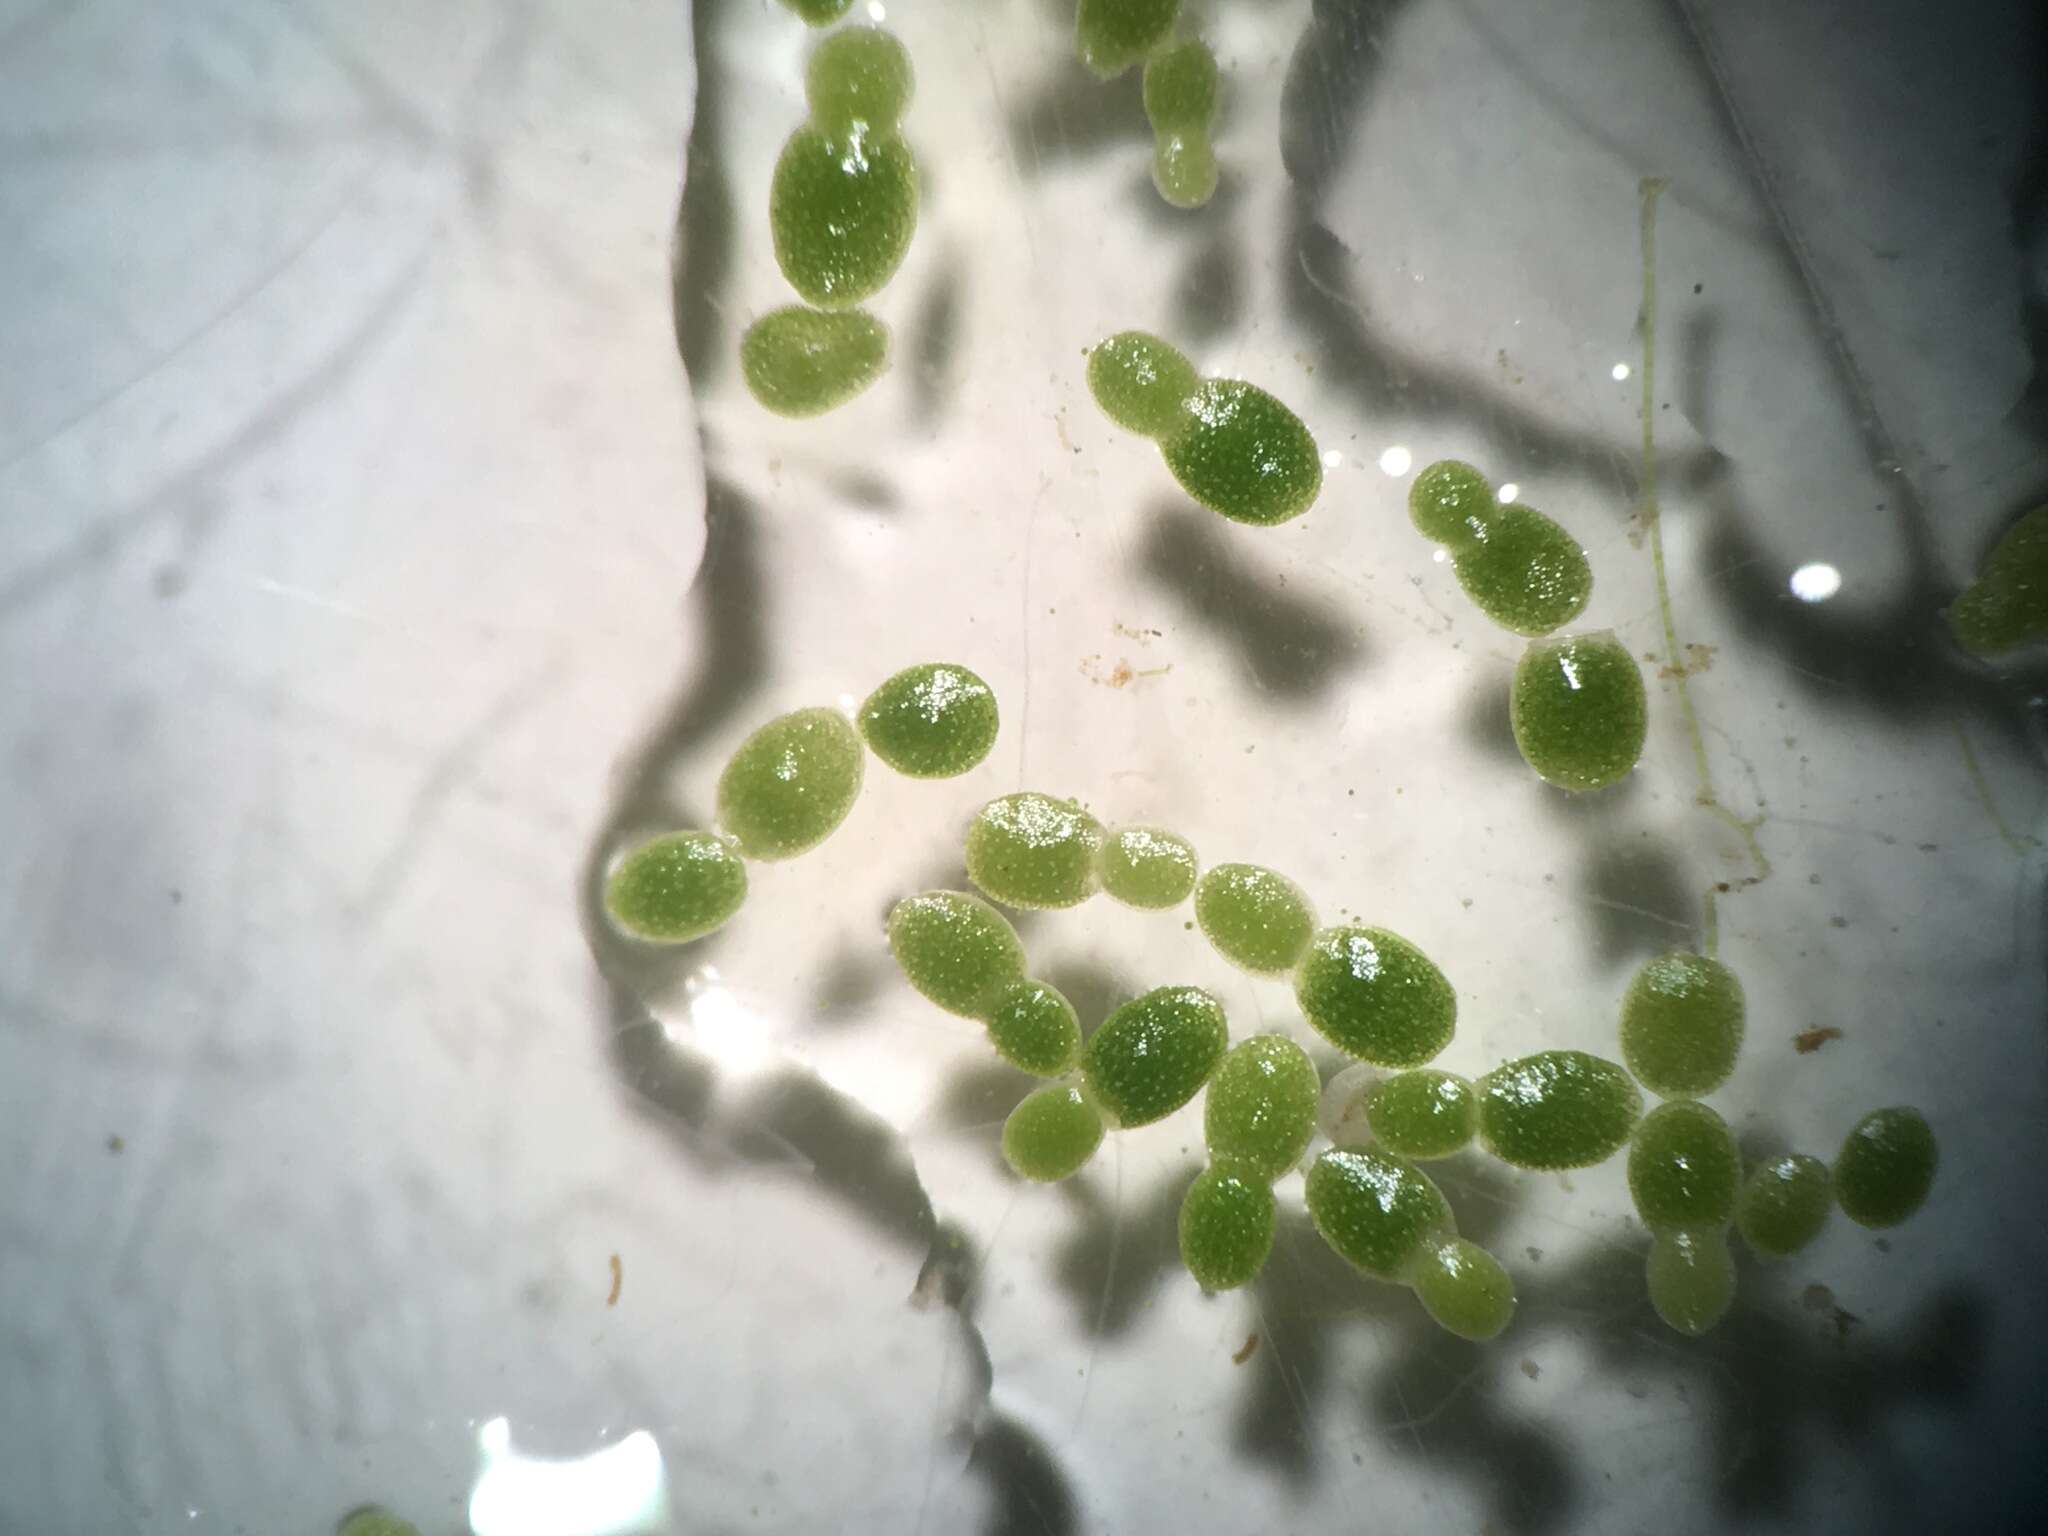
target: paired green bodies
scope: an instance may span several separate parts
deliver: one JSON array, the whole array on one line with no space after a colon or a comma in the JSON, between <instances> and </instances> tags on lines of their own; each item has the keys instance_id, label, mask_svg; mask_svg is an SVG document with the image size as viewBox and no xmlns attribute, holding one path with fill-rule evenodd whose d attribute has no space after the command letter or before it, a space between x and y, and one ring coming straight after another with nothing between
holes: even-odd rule
<instances>
[{"instance_id":1,"label":"paired green bodies","mask_svg":"<svg viewBox=\"0 0 2048 1536\"><path fill-rule=\"evenodd\" d=\"M1268 392L1241 380L1199 378L1190 362L1167 342L1145 332L1125 331L1090 349L1088 383L1100 409L1119 425L1155 439L1170 470L1192 499L1232 520L1264 527L1283 523L1306 511L1322 488L1322 462L1315 442L1302 420Z\"/></svg>"},{"instance_id":2,"label":"paired green bodies","mask_svg":"<svg viewBox=\"0 0 2048 1536\"><path fill-rule=\"evenodd\" d=\"M844 820L858 796L864 775L863 742L889 765L913 777L944 777L966 772L987 757L1000 722L993 690L972 671L951 663L927 663L905 669L885 681L861 706L857 729L834 709L801 709L768 722L742 742L721 774L716 795L722 835L693 830L665 834L633 848L612 871L605 888L606 911L624 932L654 943L684 943L715 931L740 909L748 887L743 859L777 860L795 857L822 842Z\"/></svg>"},{"instance_id":3,"label":"paired green bodies","mask_svg":"<svg viewBox=\"0 0 2048 1536\"><path fill-rule=\"evenodd\" d=\"M1498 624L1526 637L1546 636L1582 612L1592 589L1591 571L1583 550L1557 522L1527 506L1499 504L1490 485L1473 465L1445 459L1420 470L1409 492L1410 516L1419 532L1447 547L1459 581L1476 605Z\"/></svg>"},{"instance_id":4,"label":"paired green bodies","mask_svg":"<svg viewBox=\"0 0 2048 1536\"><path fill-rule=\"evenodd\" d=\"M915 231L920 184L915 158L896 127L914 89L911 65L900 43L879 29L856 27L832 33L813 49L804 80L811 121L791 135L777 160L770 188L770 227L778 265L808 306L779 308L756 321L742 337L742 373L759 402L782 415L805 417L833 409L863 392L887 366L889 335L881 320L852 307L879 291L897 271Z\"/></svg>"},{"instance_id":5,"label":"paired green bodies","mask_svg":"<svg viewBox=\"0 0 2048 1536\"><path fill-rule=\"evenodd\" d=\"M1548 782L1575 792L1603 788L1627 775L1641 755L1647 729L1647 701L1639 666L1610 631L1541 640L1582 612L1593 588L1586 554L1561 526L1541 513L1520 504L1501 505L1481 472L1462 461L1443 460L1419 472L1408 493L1411 519L1419 531L1447 547L1462 587L1482 611L1504 627L1534 640L1517 665L1511 689L1511 730L1526 761Z\"/></svg>"}]
</instances>

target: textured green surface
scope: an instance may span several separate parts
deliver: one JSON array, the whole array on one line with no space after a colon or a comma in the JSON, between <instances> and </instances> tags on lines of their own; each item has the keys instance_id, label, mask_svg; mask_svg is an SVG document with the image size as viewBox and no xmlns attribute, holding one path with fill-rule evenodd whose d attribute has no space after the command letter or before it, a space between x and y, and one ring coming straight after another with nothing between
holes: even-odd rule
<instances>
[{"instance_id":1,"label":"textured green surface","mask_svg":"<svg viewBox=\"0 0 2048 1536\"><path fill-rule=\"evenodd\" d=\"M967 668L949 663L924 663L899 671L874 690L859 708L858 726L870 749L890 767L908 776L924 778L951 777L968 771L986 758L999 732L999 714L995 693L983 679Z\"/></svg>"},{"instance_id":2,"label":"textured green surface","mask_svg":"<svg viewBox=\"0 0 2048 1536\"><path fill-rule=\"evenodd\" d=\"M1449 1234L1455 1229L1450 1209L1432 1180L1405 1162L1371 1148L1326 1151L1312 1166L1305 1180L1305 1202L1313 1223L1335 1252L1357 1267L1381 1279L1398 1280L1427 1237L1437 1233Z\"/></svg>"},{"instance_id":3,"label":"textured green surface","mask_svg":"<svg viewBox=\"0 0 2048 1536\"><path fill-rule=\"evenodd\" d=\"M934 890L900 900L890 911L887 925L889 946L899 966L918 993L947 1011L967 1017L984 1018L1000 994L1023 978L1024 954L1022 943L1005 917L981 899L965 892Z\"/></svg>"},{"instance_id":4,"label":"textured green surface","mask_svg":"<svg viewBox=\"0 0 2048 1536\"><path fill-rule=\"evenodd\" d=\"M1074 803L1029 791L1003 796L986 804L970 823L965 842L965 863L970 879L994 900L1025 909L1053 909L1074 906L1087 899L1098 886L1097 857L1104 835L1098 821Z\"/></svg>"},{"instance_id":5,"label":"textured green surface","mask_svg":"<svg viewBox=\"0 0 2048 1536\"><path fill-rule=\"evenodd\" d=\"M1735 1269L1725 1233L1720 1228L1696 1231L1659 1234L1655 1237L1646 1262L1646 1281L1650 1300L1659 1317L1674 1330L1692 1337L1704 1334L1719 1322L1733 1301L1736 1283Z\"/></svg>"},{"instance_id":6,"label":"textured green surface","mask_svg":"<svg viewBox=\"0 0 2048 1536\"><path fill-rule=\"evenodd\" d=\"M1677 950L1650 959L1632 977L1622 1003L1619 1035L1622 1057L1631 1072L1651 1091L1665 1098L1695 1097L1711 1092L1730 1076L1745 1032L1745 1000L1738 977L1718 960Z\"/></svg>"},{"instance_id":7,"label":"textured green surface","mask_svg":"<svg viewBox=\"0 0 2048 1536\"><path fill-rule=\"evenodd\" d=\"M1473 1085L1463 1077L1430 1068L1400 1073L1370 1088L1365 1111L1374 1139L1389 1152L1409 1159L1426 1160L1448 1156L1469 1144L1477 1129L1478 1101Z\"/></svg>"},{"instance_id":8,"label":"textured green surface","mask_svg":"<svg viewBox=\"0 0 2048 1536\"><path fill-rule=\"evenodd\" d=\"M815 27L823 27L843 16L849 8L852 0L780 0L784 6L808 24Z\"/></svg>"},{"instance_id":9,"label":"textured green surface","mask_svg":"<svg viewBox=\"0 0 2048 1536\"><path fill-rule=\"evenodd\" d=\"M1512 1318L1515 1306L1514 1283L1494 1255L1463 1238L1424 1241L1409 1261L1406 1278L1433 1319L1449 1332L1473 1341L1492 1339L1504 1330Z\"/></svg>"},{"instance_id":10,"label":"textured green surface","mask_svg":"<svg viewBox=\"0 0 2048 1536\"><path fill-rule=\"evenodd\" d=\"M1219 75L1214 55L1203 41L1188 37L1156 50L1147 60L1143 78L1143 102L1148 119L1155 131L1174 128L1207 130L1216 113Z\"/></svg>"},{"instance_id":11,"label":"textured green surface","mask_svg":"<svg viewBox=\"0 0 2048 1536\"><path fill-rule=\"evenodd\" d=\"M877 132L894 129L906 108L913 90L913 72L908 54L896 37L878 28L859 26L838 30L820 41L811 54L805 77L806 97L814 125L832 132L862 124Z\"/></svg>"},{"instance_id":12,"label":"textured green surface","mask_svg":"<svg viewBox=\"0 0 2048 1536\"><path fill-rule=\"evenodd\" d=\"M1948 619L1961 645L1974 653L1989 657L2048 637L2048 504L2027 513L2002 536L1984 562L1978 581L1961 594L1948 611Z\"/></svg>"},{"instance_id":13,"label":"textured green surface","mask_svg":"<svg viewBox=\"0 0 2048 1536\"><path fill-rule=\"evenodd\" d=\"M1039 1182L1054 1182L1075 1174L1094 1154L1104 1135L1103 1121L1078 1088L1071 1084L1053 1084L1036 1090L1017 1105L1004 1122L1001 1147L1006 1161L1019 1176Z\"/></svg>"},{"instance_id":14,"label":"textured green surface","mask_svg":"<svg viewBox=\"0 0 2048 1536\"><path fill-rule=\"evenodd\" d=\"M1175 207L1192 208L1205 204L1215 192L1219 175L1209 132L1216 112L1218 73L1213 53L1199 39L1185 39L1157 50L1146 63L1143 85L1145 109L1155 135L1154 182L1161 195Z\"/></svg>"},{"instance_id":15,"label":"textured green surface","mask_svg":"<svg viewBox=\"0 0 2048 1536\"><path fill-rule=\"evenodd\" d=\"M719 822L749 859L776 860L796 856L822 842L844 819L859 796L865 755L858 735L846 718L830 708L801 709L768 722L744 741L727 764L717 785Z\"/></svg>"},{"instance_id":16,"label":"textured green surface","mask_svg":"<svg viewBox=\"0 0 2048 1536\"><path fill-rule=\"evenodd\" d=\"M1154 438L1164 437L1184 425L1184 405L1201 383L1189 359L1161 338L1136 330L1114 334L1089 350L1087 372L1089 388L1099 408L1120 427Z\"/></svg>"},{"instance_id":17,"label":"textured green surface","mask_svg":"<svg viewBox=\"0 0 2048 1536\"><path fill-rule=\"evenodd\" d=\"M1037 1076L1054 1077L1065 1073L1075 1064L1081 1044L1078 1017L1070 1002L1054 987L1042 981L1027 979L1013 983L990 1003L986 1020L989 1036L997 1052L1014 1065Z\"/></svg>"},{"instance_id":18,"label":"textured green surface","mask_svg":"<svg viewBox=\"0 0 2048 1536\"><path fill-rule=\"evenodd\" d=\"M1177 905L1191 894L1197 881L1198 863L1195 848L1185 839L1161 829L1149 827L1119 827L1108 834L1099 857L1099 874L1103 889L1113 898L1129 906L1146 910L1160 910Z\"/></svg>"},{"instance_id":19,"label":"textured green surface","mask_svg":"<svg viewBox=\"0 0 2048 1536\"><path fill-rule=\"evenodd\" d=\"M748 890L744 863L725 840L703 831L680 831L652 839L634 849L618 864L605 885L605 905L614 922L633 936L658 943L681 943L701 937L719 928L740 909Z\"/></svg>"},{"instance_id":20,"label":"textured green surface","mask_svg":"<svg viewBox=\"0 0 2048 1536\"><path fill-rule=\"evenodd\" d=\"M1434 462L1419 472L1410 488L1408 502L1412 523L1424 536L1458 550L1473 543L1498 509L1492 486L1474 466L1454 459Z\"/></svg>"},{"instance_id":21,"label":"textured green surface","mask_svg":"<svg viewBox=\"0 0 2048 1536\"><path fill-rule=\"evenodd\" d=\"M1846 1215L1867 1228L1886 1228L1904 1221L1919 1209L1931 1188L1937 1164L1937 1149L1932 1129L1920 1112L1908 1106L1874 1110L1858 1122L1846 1139L1832 1170L1835 1197Z\"/></svg>"},{"instance_id":22,"label":"textured green surface","mask_svg":"<svg viewBox=\"0 0 2048 1536\"><path fill-rule=\"evenodd\" d=\"M1763 1258L1782 1258L1807 1246L1823 1228L1833 1204L1832 1180L1827 1166L1818 1159L1801 1153L1779 1157L1756 1168L1742 1188L1737 1204L1736 1225L1752 1252Z\"/></svg>"},{"instance_id":23,"label":"textured green surface","mask_svg":"<svg viewBox=\"0 0 2048 1536\"><path fill-rule=\"evenodd\" d=\"M1584 1052L1552 1049L1504 1063L1478 1080L1480 1107L1479 1137L1486 1150L1515 1166L1537 1170L1564 1170L1597 1165L1627 1143L1641 1110L1641 1092L1620 1065Z\"/></svg>"},{"instance_id":24,"label":"textured green surface","mask_svg":"<svg viewBox=\"0 0 2048 1536\"><path fill-rule=\"evenodd\" d=\"M1530 643L1516 667L1511 694L1511 728L1524 758L1545 781L1569 790L1595 790L1619 781L1635 766L1643 747L1647 725L1646 693L1638 663L1609 631Z\"/></svg>"},{"instance_id":25,"label":"textured green surface","mask_svg":"<svg viewBox=\"0 0 2048 1536\"><path fill-rule=\"evenodd\" d=\"M368 1508L352 1512L338 1526L336 1536L420 1536L417 1526L382 1509Z\"/></svg>"},{"instance_id":26,"label":"textured green surface","mask_svg":"<svg viewBox=\"0 0 2048 1536\"><path fill-rule=\"evenodd\" d=\"M762 316L748 327L740 342L741 368L750 391L762 406L785 417L806 418L827 412L859 395L886 370L890 338L885 324L863 310L825 311L789 305Z\"/></svg>"},{"instance_id":27,"label":"textured green surface","mask_svg":"<svg viewBox=\"0 0 2048 1536\"><path fill-rule=\"evenodd\" d=\"M1716 1111L1698 1102L1678 1101L1659 1106L1641 1119L1631 1137L1627 1165L1628 1184L1639 1216L1647 1230L1658 1232L1725 1227L1733 1218L1741 1179L1740 1155L1733 1134Z\"/></svg>"},{"instance_id":28,"label":"textured green surface","mask_svg":"<svg viewBox=\"0 0 2048 1536\"><path fill-rule=\"evenodd\" d=\"M1162 442L1161 450L1174 477L1195 501L1236 522L1265 526L1282 523L1308 510L1321 488L1322 464L1316 444L1302 420L1270 393L1240 380L1211 379L1201 382L1185 403L1189 419Z\"/></svg>"},{"instance_id":29,"label":"textured green surface","mask_svg":"<svg viewBox=\"0 0 2048 1536\"><path fill-rule=\"evenodd\" d=\"M1290 971L1303 955L1315 930L1315 915L1305 894L1291 881L1273 870L1249 864L1225 863L1203 874L1195 890L1195 919L1206 938L1231 963L1254 974L1275 975Z\"/></svg>"},{"instance_id":30,"label":"textured green surface","mask_svg":"<svg viewBox=\"0 0 2048 1536\"><path fill-rule=\"evenodd\" d=\"M893 133L855 128L831 133L809 125L791 134L776 164L770 190L770 222L776 258L786 279L808 303L832 310L861 302L883 287L898 267L914 233L918 209L918 172L907 142Z\"/></svg>"},{"instance_id":31,"label":"textured green surface","mask_svg":"<svg viewBox=\"0 0 2048 1536\"><path fill-rule=\"evenodd\" d=\"M1300 1047L1282 1036L1258 1035L1229 1049L1205 1090L1204 1135L1211 1156L1272 1181L1296 1166L1314 1133L1320 1083L1314 1064Z\"/></svg>"},{"instance_id":32,"label":"textured green surface","mask_svg":"<svg viewBox=\"0 0 2048 1536\"><path fill-rule=\"evenodd\" d=\"M1076 44L1079 55L1090 70L1104 79L1110 78L1144 59L1168 35L1179 10L1180 0L1079 0L1076 18Z\"/></svg>"},{"instance_id":33,"label":"textured green surface","mask_svg":"<svg viewBox=\"0 0 2048 1536\"><path fill-rule=\"evenodd\" d=\"M1215 1071L1227 1046L1227 1023L1221 1003L1209 993L1195 987L1169 986L1155 989L1115 1010L1084 1046L1081 1064L1089 1091L1113 1123L1130 1129L1158 1121L1188 1103Z\"/></svg>"},{"instance_id":34,"label":"textured green surface","mask_svg":"<svg viewBox=\"0 0 2048 1536\"><path fill-rule=\"evenodd\" d=\"M1162 198L1176 208L1193 210L1210 202L1219 184L1220 174L1213 146L1208 136L1181 130L1172 130L1156 136L1153 162L1153 183Z\"/></svg>"},{"instance_id":35,"label":"textured green surface","mask_svg":"<svg viewBox=\"0 0 2048 1536\"><path fill-rule=\"evenodd\" d=\"M1270 1255L1275 1231L1276 1201L1270 1185L1262 1176L1221 1163L1204 1170L1189 1188L1179 1212L1178 1231L1180 1252L1184 1265L1205 1290L1216 1292L1238 1288L1255 1278Z\"/></svg>"},{"instance_id":36,"label":"textured green surface","mask_svg":"<svg viewBox=\"0 0 2048 1536\"><path fill-rule=\"evenodd\" d=\"M1438 1054L1453 1038L1456 1014L1455 992L1440 970L1412 943L1384 929L1340 925L1316 932L1294 975L1296 998L1310 1024L1340 1049L1374 1064L1397 1067L1419 1066Z\"/></svg>"},{"instance_id":37,"label":"textured green surface","mask_svg":"<svg viewBox=\"0 0 2048 1536\"><path fill-rule=\"evenodd\" d=\"M1564 528L1542 513L1518 504L1498 508L1454 554L1454 571L1467 594L1491 620L1519 634L1533 637L1547 634L1575 618L1585 606L1592 589L1592 572L1583 550Z\"/></svg>"}]
</instances>

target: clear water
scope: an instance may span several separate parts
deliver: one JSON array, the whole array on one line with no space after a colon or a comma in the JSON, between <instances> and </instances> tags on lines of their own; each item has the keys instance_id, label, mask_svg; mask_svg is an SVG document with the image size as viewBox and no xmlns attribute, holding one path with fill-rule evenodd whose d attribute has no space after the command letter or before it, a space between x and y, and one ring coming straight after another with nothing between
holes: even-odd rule
<instances>
[{"instance_id":1,"label":"clear water","mask_svg":"<svg viewBox=\"0 0 2048 1536\"><path fill-rule=\"evenodd\" d=\"M1056 0L890 4L920 77L906 125L926 180L918 238L876 309L895 331L895 368L858 402L808 424L767 416L738 380L738 332L787 296L767 238L768 168L801 113L805 29L774 3L208 6L142 18L88 4L0 7L0 343L0 738L11 777L0 870L13 936L0 950L0 1529L317 1530L373 1498L438 1531L1640 1529L1878 1529L2013 1509L2040 1435L2043 989L2037 673L1964 665L1934 615L2047 478L2025 316L2042 303L2035 92L2016 4L1956 24L1904 4L1869 7L1852 36L1817 9L1240 0L1190 10L1223 64L1222 191L1193 215L1157 198L1136 79L1090 80ZM1642 957L1716 929L1750 996L1749 1045L1717 1103L1748 1150L1831 1150L1866 1108L1917 1103L1943 1140L1934 1203L1883 1242L1841 1220L1792 1262L1743 1268L1735 1312L1704 1341L1680 1340L1650 1313L1620 1160L1566 1180L1456 1159L1440 1175L1464 1232L1504 1256L1521 1294L1515 1325L1486 1347L1441 1334L1407 1293L1352 1277L1308 1230L1290 1179L1274 1263L1251 1293L1204 1299L1177 1265L1172 1222L1200 1154L1198 1110L1113 1139L1072 1188L1019 1189L996 1155L1000 1120L1031 1084L893 974L881 919L898 895L961 881L960 832L983 799L1035 787L1286 872L1320 907L1417 940L1459 989L1452 1071L1555 1045L1612 1052L1620 991ZM1579 536L1597 580L1582 626L1663 647L1641 492L1638 181L1660 175L1655 431L1670 593L1712 783L1770 865L1708 809L1672 681L1655 680L1644 764L1619 790L1572 800L1534 780L1507 735L1506 683L1520 644L1482 619L1405 517L1406 478L1434 457L1469 457ZM901 665L941 657L988 677L1006 714L995 754L962 780L914 783L873 764L854 816L816 853L756 871L747 910L711 941L659 956L613 938L595 902L604 860L639 833L705 820L725 754L772 713L857 699ZM1112 428L1087 399L1082 348L1138 325L1290 402L1329 452L1322 501L1283 529L1239 528L1186 504L1150 444ZM1019 922L1032 960L1094 1023L1119 999L1169 980L1211 987L1239 1030L1301 1027L1285 985L1231 971L1185 922L1097 902Z\"/></svg>"}]
</instances>

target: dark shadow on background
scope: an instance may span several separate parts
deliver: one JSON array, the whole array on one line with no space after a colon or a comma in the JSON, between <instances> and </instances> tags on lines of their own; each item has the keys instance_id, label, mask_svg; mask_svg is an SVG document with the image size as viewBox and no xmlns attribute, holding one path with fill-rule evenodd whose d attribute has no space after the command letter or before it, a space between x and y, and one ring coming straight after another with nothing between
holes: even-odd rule
<instances>
[{"instance_id":1,"label":"dark shadow on background","mask_svg":"<svg viewBox=\"0 0 2048 1536\"><path fill-rule=\"evenodd\" d=\"M917 307L908 326L908 344L905 349L913 419L922 425L934 426L943 419L957 392L952 381L953 366L960 344L962 311L963 265L950 248L935 265L918 300Z\"/></svg>"},{"instance_id":2,"label":"dark shadow on background","mask_svg":"<svg viewBox=\"0 0 2048 1536\"><path fill-rule=\"evenodd\" d=\"M677 346L695 393L715 382L735 344L728 338L718 303L732 276L735 244L734 199L727 169L726 92L706 87L716 65L715 34L729 0L695 0L692 9L693 54L700 72L694 119L685 155L685 177L678 212L672 266L673 282L672 303Z\"/></svg>"},{"instance_id":3,"label":"dark shadow on background","mask_svg":"<svg viewBox=\"0 0 2048 1536\"><path fill-rule=\"evenodd\" d=\"M1305 701L1326 692L1341 676L1364 665L1368 657L1359 624L1351 614L1335 604L1290 592L1282 575L1258 571L1224 533L1220 518L1182 503L1155 506L1137 558L1141 574L1176 598L1186 620L1226 640L1237 652L1245 672L1260 689L1285 701Z\"/></svg>"},{"instance_id":4,"label":"dark shadow on background","mask_svg":"<svg viewBox=\"0 0 2048 1536\"><path fill-rule=\"evenodd\" d=\"M1118 1154L1112 1134L1083 1175L1060 1186L1077 1220L1074 1229L1060 1244L1054 1259L1054 1279L1067 1294L1079 1329L1093 1341L1111 1340L1129 1331L1164 1277L1180 1269L1177 1222L1181 1202L1198 1169L1192 1161L1184 1168L1160 1175L1151 1189L1133 1197L1127 1185L1119 1192L1114 1161Z\"/></svg>"}]
</instances>

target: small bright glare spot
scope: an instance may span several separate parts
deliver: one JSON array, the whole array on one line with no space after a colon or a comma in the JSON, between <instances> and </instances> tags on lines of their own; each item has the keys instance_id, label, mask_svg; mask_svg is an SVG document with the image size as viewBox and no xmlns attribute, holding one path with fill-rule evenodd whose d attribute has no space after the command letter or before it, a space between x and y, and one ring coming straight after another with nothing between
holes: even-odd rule
<instances>
[{"instance_id":1,"label":"small bright glare spot","mask_svg":"<svg viewBox=\"0 0 2048 1536\"><path fill-rule=\"evenodd\" d=\"M1790 590L1800 600L1811 603L1823 602L1837 594L1843 581L1838 569L1824 562L1814 562L1802 566L1794 571L1790 578Z\"/></svg>"},{"instance_id":2,"label":"small bright glare spot","mask_svg":"<svg viewBox=\"0 0 2048 1536\"><path fill-rule=\"evenodd\" d=\"M1623 381L1630 377L1632 370L1626 362L1616 362L1611 369L1611 377L1616 381Z\"/></svg>"},{"instance_id":3,"label":"small bright glare spot","mask_svg":"<svg viewBox=\"0 0 2048 1536\"><path fill-rule=\"evenodd\" d=\"M690 1040L724 1072L734 1077L745 1077L764 1068L773 1060L776 1052L760 1020L749 1015L724 985L715 967L707 965L686 984ZM673 1036L664 1020L664 1030Z\"/></svg>"},{"instance_id":4,"label":"small bright glare spot","mask_svg":"<svg viewBox=\"0 0 2048 1536\"><path fill-rule=\"evenodd\" d=\"M1378 459L1378 464L1381 470L1388 475L1397 477L1407 474L1412 464L1411 452L1404 446L1396 445L1388 448L1381 453Z\"/></svg>"},{"instance_id":5,"label":"small bright glare spot","mask_svg":"<svg viewBox=\"0 0 2048 1536\"><path fill-rule=\"evenodd\" d=\"M878 0L871 0L866 9L872 21L880 23L886 20L886 7Z\"/></svg>"},{"instance_id":6,"label":"small bright glare spot","mask_svg":"<svg viewBox=\"0 0 2048 1536\"><path fill-rule=\"evenodd\" d=\"M1519 497L1519 485L1514 482L1508 482L1501 485L1497 492L1497 500L1502 504L1513 504Z\"/></svg>"},{"instance_id":7,"label":"small bright glare spot","mask_svg":"<svg viewBox=\"0 0 2048 1536\"><path fill-rule=\"evenodd\" d=\"M1322 463L1326 469L1333 470L1341 465L1344 456L1340 451L1332 449L1325 451L1322 455Z\"/></svg>"},{"instance_id":8,"label":"small bright glare spot","mask_svg":"<svg viewBox=\"0 0 2048 1536\"><path fill-rule=\"evenodd\" d=\"M1433 560L1437 563L1444 563L1448 558L1446 550L1439 546L1433 553Z\"/></svg>"}]
</instances>

